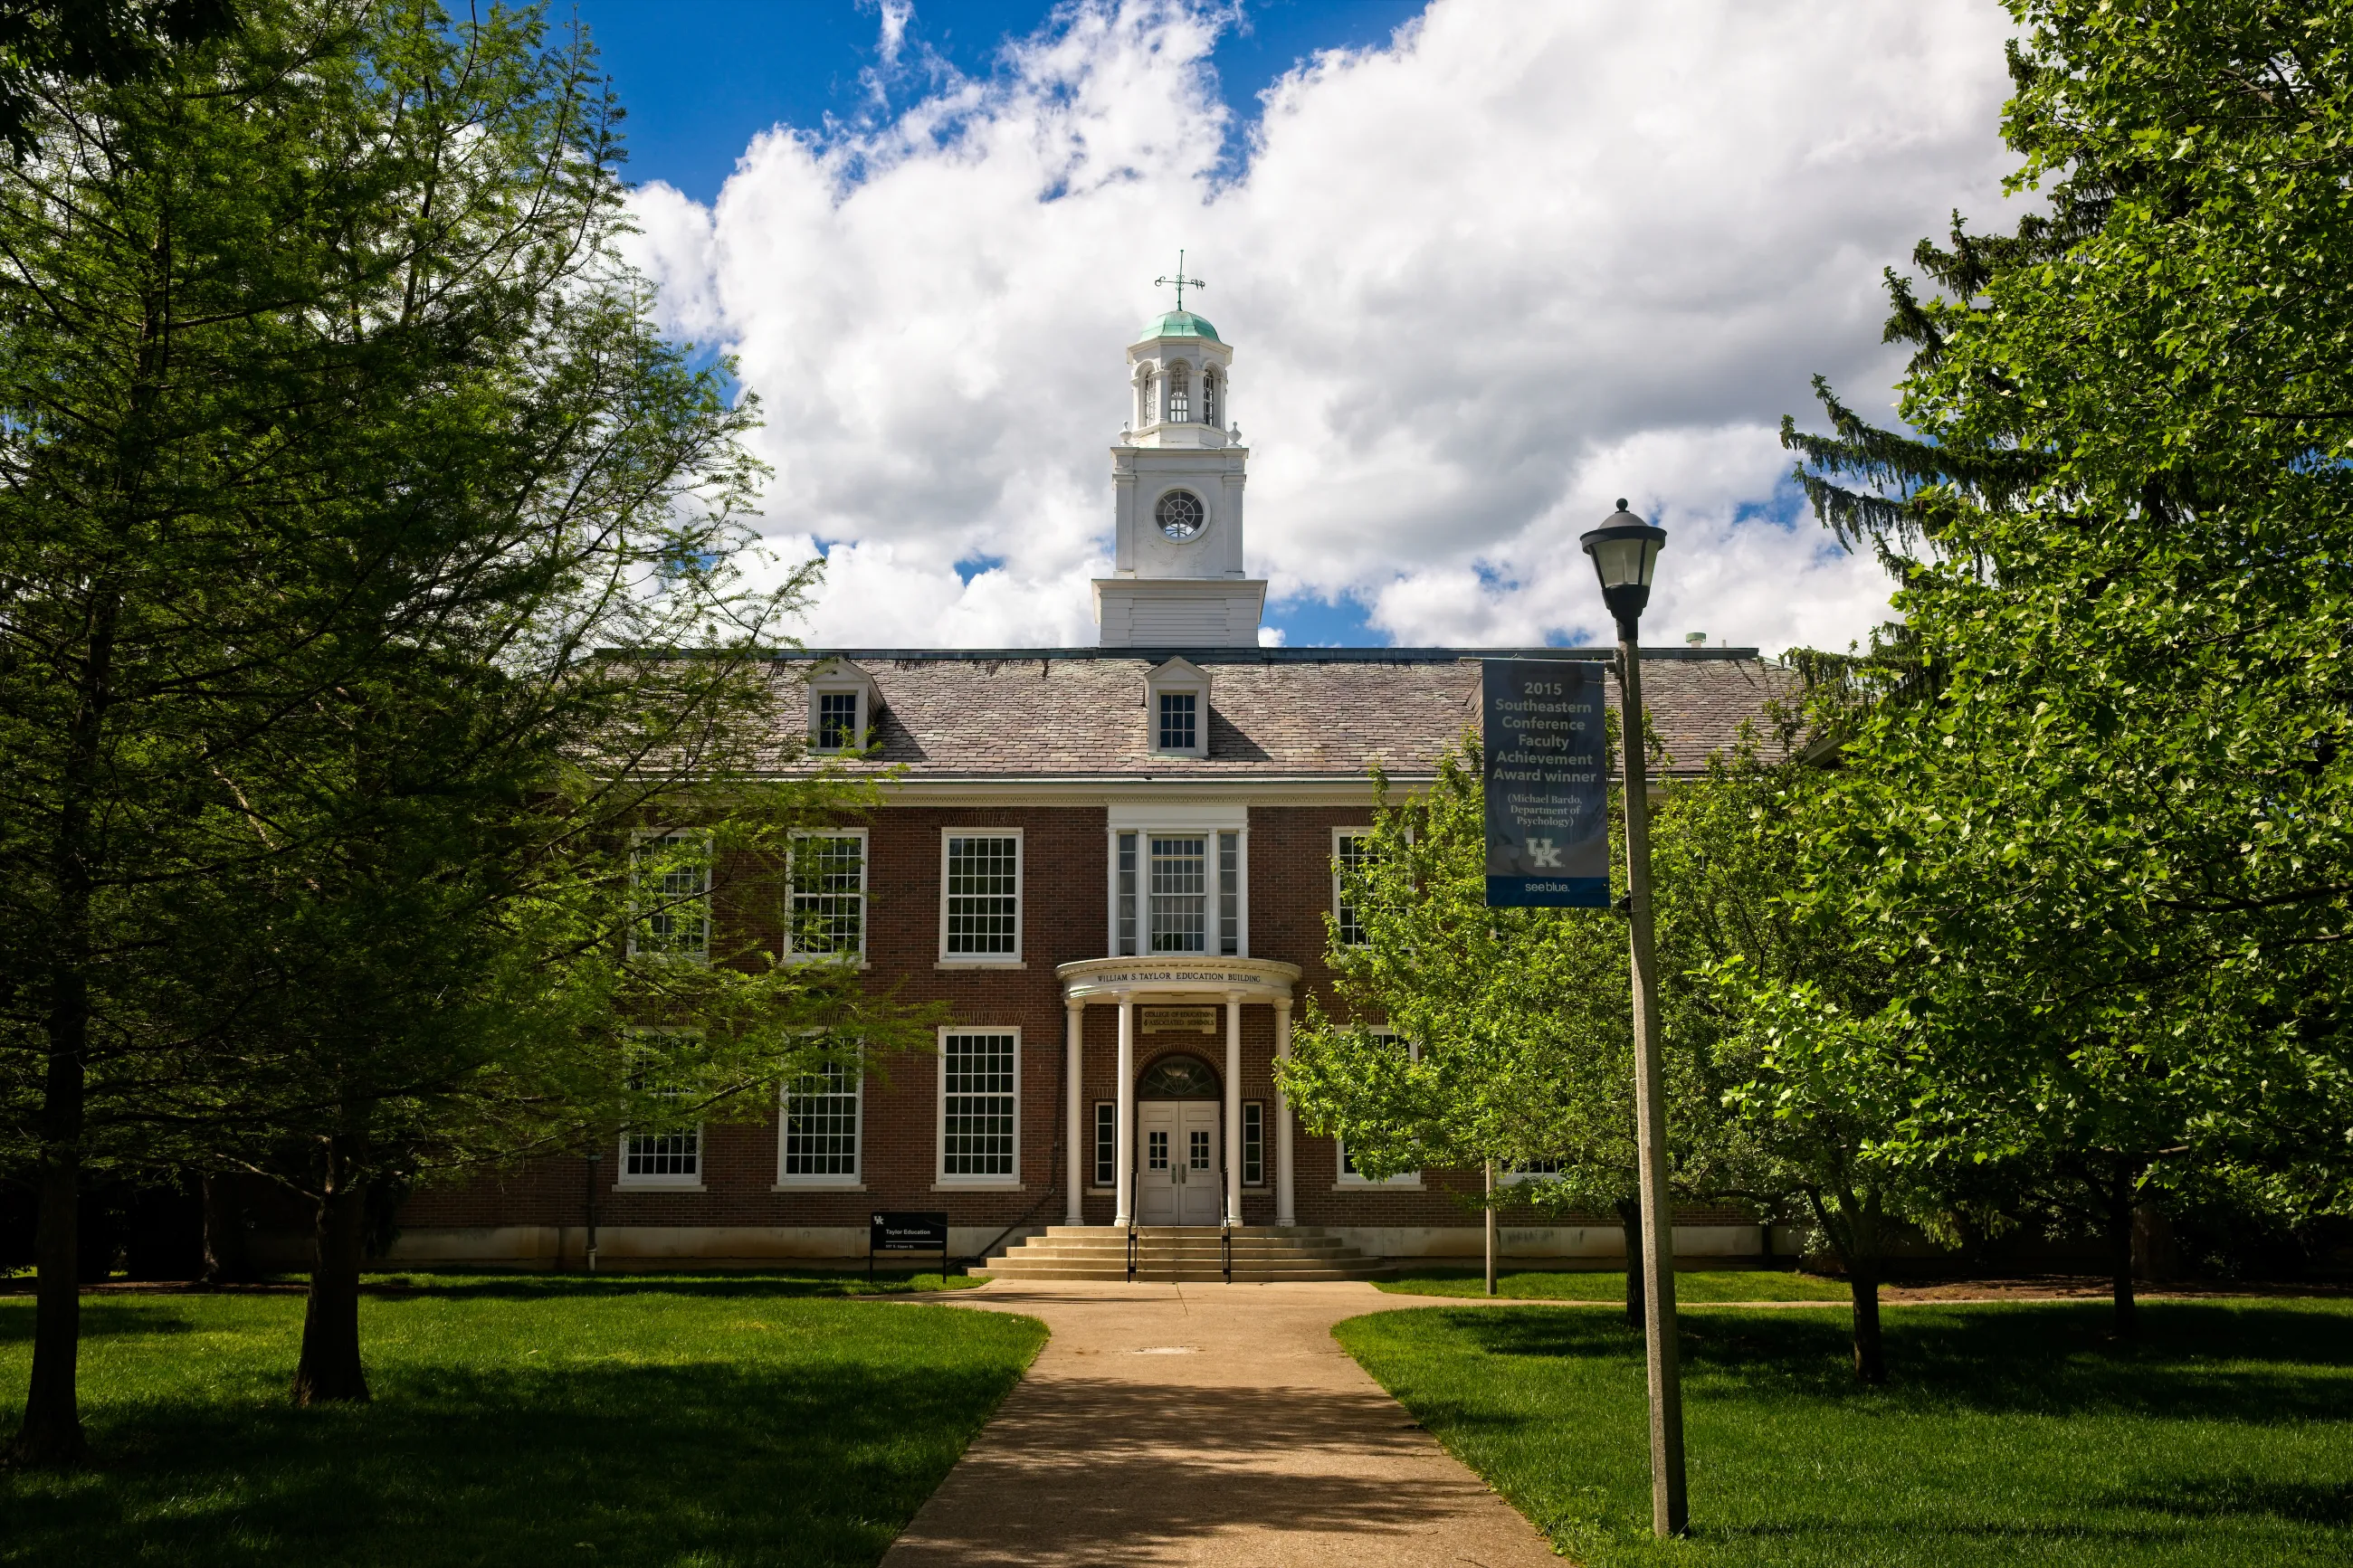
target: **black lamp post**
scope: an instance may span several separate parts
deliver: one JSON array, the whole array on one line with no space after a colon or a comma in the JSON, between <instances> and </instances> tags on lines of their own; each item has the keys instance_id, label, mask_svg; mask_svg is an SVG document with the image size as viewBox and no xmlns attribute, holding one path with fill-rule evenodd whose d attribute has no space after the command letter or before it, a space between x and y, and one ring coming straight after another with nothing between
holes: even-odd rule
<instances>
[{"instance_id":1,"label":"black lamp post","mask_svg":"<svg viewBox=\"0 0 2353 1568\"><path fill-rule=\"evenodd\" d=\"M1593 560L1606 603L1617 623L1630 936L1631 956L1640 1192L1643 1256L1628 1263L1642 1272L1650 1403L1654 1532L1662 1537L1683 1534L1688 1521L1675 1328L1672 1219L1669 1198L1662 1054L1658 1037L1639 641L1639 626L1665 532L1628 511L1621 498L1614 513L1581 541Z\"/></svg>"}]
</instances>

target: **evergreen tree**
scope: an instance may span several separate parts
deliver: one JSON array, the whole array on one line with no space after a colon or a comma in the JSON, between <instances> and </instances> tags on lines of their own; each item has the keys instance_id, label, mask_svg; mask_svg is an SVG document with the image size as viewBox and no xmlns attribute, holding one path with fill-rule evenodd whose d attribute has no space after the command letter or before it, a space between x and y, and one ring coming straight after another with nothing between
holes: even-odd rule
<instances>
[{"instance_id":1,"label":"evergreen tree","mask_svg":"<svg viewBox=\"0 0 2353 1568\"><path fill-rule=\"evenodd\" d=\"M2119 1328L2130 1330L2132 1207L2154 1185L2297 1168L2308 1203L2342 1208L2353 1136L2353 1043L2346 1008L2353 882L2353 364L2341 351L2353 314L2353 217L2340 199L2353 121L2353 7L2208 0L2155 9L2021 0L2005 136L2023 158L2012 186L2042 191L2046 208L1995 237L1965 230L1915 254L1936 298L1892 275L1889 338L1914 345L1899 407L1916 436L1872 428L1822 388L1829 436L1784 431L1818 512L1850 542L1870 542L1901 575L1902 631L1880 649L1904 678L1844 724L1841 785L1819 819L1799 895L1903 978L1888 1026L1930 1085L1890 1154L1927 1163L2015 1157L2041 1163L2096 1199L2114 1254ZM1830 1030L1828 1016L1792 985L1758 997L1797 1038Z\"/></svg>"}]
</instances>

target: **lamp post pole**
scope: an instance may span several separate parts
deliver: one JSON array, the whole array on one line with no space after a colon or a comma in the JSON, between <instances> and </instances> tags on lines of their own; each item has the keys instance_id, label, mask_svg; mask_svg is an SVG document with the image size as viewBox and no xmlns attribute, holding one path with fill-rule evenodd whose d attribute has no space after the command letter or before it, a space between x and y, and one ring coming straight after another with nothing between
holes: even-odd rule
<instances>
[{"instance_id":1,"label":"lamp post pole","mask_svg":"<svg viewBox=\"0 0 2353 1568\"><path fill-rule=\"evenodd\" d=\"M1688 1521L1674 1299L1672 1215L1669 1197L1662 1060L1658 1028L1638 624L1662 532L1628 512L1621 499L1617 513L1582 541L1601 576L1605 598L1616 619L1630 958L1642 1257L1628 1264L1642 1269L1655 1535L1668 1538L1684 1533Z\"/></svg>"}]
</instances>

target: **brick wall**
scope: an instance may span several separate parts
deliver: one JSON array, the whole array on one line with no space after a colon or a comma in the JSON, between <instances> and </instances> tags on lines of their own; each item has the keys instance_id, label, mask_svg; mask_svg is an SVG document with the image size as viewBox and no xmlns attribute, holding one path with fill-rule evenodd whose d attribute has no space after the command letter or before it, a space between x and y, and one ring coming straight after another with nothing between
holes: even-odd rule
<instances>
[{"instance_id":1,"label":"brick wall","mask_svg":"<svg viewBox=\"0 0 2353 1568\"><path fill-rule=\"evenodd\" d=\"M946 808L906 805L877 812L869 835L868 983L913 1001L944 1001L957 1024L1020 1031L1019 1193L938 1189L939 1061L920 1053L881 1063L865 1088L861 1192L777 1191L778 1129L774 1112L756 1122L704 1129L702 1192L615 1190L618 1151L608 1152L599 1170L598 1222L605 1226L863 1226L871 1209L945 1209L957 1227L1060 1223L1064 1214L1060 1154L1064 1015L1056 964L1106 955L1107 830L1102 807ZM1253 807L1249 819L1250 954L1300 964L1303 989L1331 1002L1323 917L1331 901L1331 831L1368 823L1366 808ZM1022 832L1022 968L973 971L942 968L939 957L943 829L1017 828ZM1300 1133L1294 1141L1297 1218L1306 1225L1451 1226L1478 1224L1478 1212L1462 1200L1481 1185L1477 1172L1426 1172L1421 1188L1339 1186L1334 1142ZM422 1188L403 1211L404 1228L582 1225L586 1213L587 1170L579 1158L538 1161L497 1177ZM1274 1220L1273 1009L1253 1005L1243 1009L1242 1096L1268 1102L1265 1185L1244 1190L1244 1220L1260 1225ZM1104 1005L1086 1010L1081 1145L1091 1182L1093 1103L1116 1098L1116 1010ZM1223 1074L1223 1036L1138 1034L1137 1070L1171 1050L1198 1055ZM722 890L717 918L740 921L756 902ZM1087 1195L1083 1210L1091 1224L1113 1219L1111 1197ZM1745 1213L1686 1211L1683 1223L1740 1222ZM1613 1223L1607 1215L1567 1223Z\"/></svg>"}]
</instances>

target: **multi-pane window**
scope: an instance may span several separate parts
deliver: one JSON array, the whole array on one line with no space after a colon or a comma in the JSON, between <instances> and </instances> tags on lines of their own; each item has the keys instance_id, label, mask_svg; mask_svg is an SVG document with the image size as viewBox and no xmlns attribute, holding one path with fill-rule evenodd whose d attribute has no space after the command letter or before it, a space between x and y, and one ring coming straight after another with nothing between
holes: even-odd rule
<instances>
[{"instance_id":1,"label":"multi-pane window","mask_svg":"<svg viewBox=\"0 0 2353 1568\"><path fill-rule=\"evenodd\" d=\"M1518 1181L1556 1179L1561 1174L1562 1162L1556 1159L1530 1159L1514 1163L1505 1176L1505 1181Z\"/></svg>"},{"instance_id":2,"label":"multi-pane window","mask_svg":"<svg viewBox=\"0 0 2353 1568\"><path fill-rule=\"evenodd\" d=\"M948 835L945 847L944 953L950 957L1012 957L1018 954L1019 838L1017 835Z\"/></svg>"},{"instance_id":3,"label":"multi-pane window","mask_svg":"<svg viewBox=\"0 0 2353 1568\"><path fill-rule=\"evenodd\" d=\"M1357 910L1346 901L1345 880L1346 874L1360 871L1369 859L1372 840L1369 833L1344 830L1335 834L1334 907L1340 944L1350 946L1363 946L1370 940Z\"/></svg>"},{"instance_id":4,"label":"multi-pane window","mask_svg":"<svg viewBox=\"0 0 2353 1568\"><path fill-rule=\"evenodd\" d=\"M1202 835L1150 837L1148 923L1152 953L1198 953L1205 952L1208 919L1208 838Z\"/></svg>"},{"instance_id":5,"label":"multi-pane window","mask_svg":"<svg viewBox=\"0 0 2353 1568\"><path fill-rule=\"evenodd\" d=\"M1215 426L1220 422L1220 401L1221 377L1214 368L1205 369L1203 376L1202 412L1203 422Z\"/></svg>"},{"instance_id":6,"label":"multi-pane window","mask_svg":"<svg viewBox=\"0 0 2353 1568\"><path fill-rule=\"evenodd\" d=\"M709 939L710 846L708 836L691 832L672 832L643 836L633 846L632 877L638 916L632 925L631 944L635 952L701 958L707 954Z\"/></svg>"},{"instance_id":7,"label":"multi-pane window","mask_svg":"<svg viewBox=\"0 0 2353 1568\"><path fill-rule=\"evenodd\" d=\"M1265 1181L1265 1141L1264 1101L1250 1100L1242 1103L1241 1152L1241 1178L1243 1184L1252 1186L1262 1185Z\"/></svg>"},{"instance_id":8,"label":"multi-pane window","mask_svg":"<svg viewBox=\"0 0 2353 1568\"><path fill-rule=\"evenodd\" d=\"M791 898L789 947L797 954L863 957L866 881L866 841L862 833L839 835L797 834L793 840L790 868Z\"/></svg>"},{"instance_id":9,"label":"multi-pane window","mask_svg":"<svg viewBox=\"0 0 2353 1568\"><path fill-rule=\"evenodd\" d=\"M1418 1186L1421 1184L1419 1171L1406 1171L1386 1178L1386 1182L1377 1184L1358 1171L1343 1141L1338 1141L1339 1180L1348 1184L1404 1185ZM1419 1047L1408 1041L1391 1028L1375 1027L1366 1032L1375 1042L1383 1042L1412 1059L1419 1059Z\"/></svg>"},{"instance_id":10,"label":"multi-pane window","mask_svg":"<svg viewBox=\"0 0 2353 1568\"><path fill-rule=\"evenodd\" d=\"M1167 371L1167 420L1173 423L1187 423L1190 418L1190 402L1188 371L1181 361L1170 365Z\"/></svg>"},{"instance_id":11,"label":"multi-pane window","mask_svg":"<svg viewBox=\"0 0 2353 1568\"><path fill-rule=\"evenodd\" d=\"M857 717L859 695L856 691L819 692L817 696L817 747L821 750L852 749L859 745Z\"/></svg>"},{"instance_id":12,"label":"multi-pane window","mask_svg":"<svg viewBox=\"0 0 2353 1568\"><path fill-rule=\"evenodd\" d=\"M1133 830L1117 834L1115 907L1115 943L1117 955L1129 956L1137 953L1138 899L1138 834Z\"/></svg>"},{"instance_id":13,"label":"multi-pane window","mask_svg":"<svg viewBox=\"0 0 2353 1568\"><path fill-rule=\"evenodd\" d=\"M1219 852L1219 952L1222 955L1238 955L1240 952L1240 833L1232 831L1222 831L1218 834Z\"/></svg>"},{"instance_id":14,"label":"multi-pane window","mask_svg":"<svg viewBox=\"0 0 2353 1568\"><path fill-rule=\"evenodd\" d=\"M1117 1178L1117 1108L1113 1101L1099 1101L1094 1108L1093 1184L1098 1188L1113 1187Z\"/></svg>"},{"instance_id":15,"label":"multi-pane window","mask_svg":"<svg viewBox=\"0 0 2353 1568\"><path fill-rule=\"evenodd\" d=\"M1158 695L1156 749L1165 752L1191 752L1198 749L1198 693L1163 691Z\"/></svg>"},{"instance_id":16,"label":"multi-pane window","mask_svg":"<svg viewBox=\"0 0 2353 1568\"><path fill-rule=\"evenodd\" d=\"M1015 1175L1018 1080L1018 1036L1011 1031L951 1031L944 1034L942 1054L942 1178L1010 1180Z\"/></svg>"},{"instance_id":17,"label":"multi-pane window","mask_svg":"<svg viewBox=\"0 0 2353 1568\"><path fill-rule=\"evenodd\" d=\"M860 1173L861 1077L853 1067L839 1064L787 1082L783 1096L780 1181L855 1180Z\"/></svg>"},{"instance_id":18,"label":"multi-pane window","mask_svg":"<svg viewBox=\"0 0 2353 1568\"><path fill-rule=\"evenodd\" d=\"M662 1080L655 1058L658 1054L650 1037L641 1037L630 1077L630 1087L649 1092L663 1110L657 1112L657 1119L642 1130L632 1130L624 1136L619 1176L624 1184L692 1185L700 1183L700 1124L685 1120L685 1113L664 1114L687 1098L681 1087Z\"/></svg>"}]
</instances>

